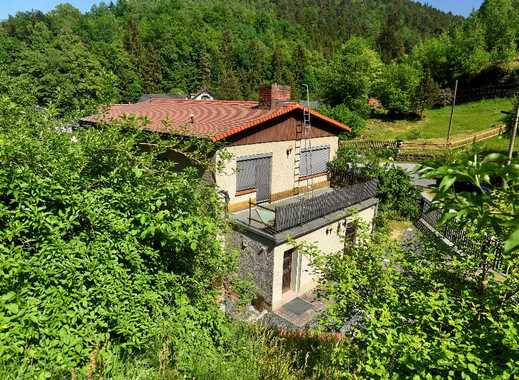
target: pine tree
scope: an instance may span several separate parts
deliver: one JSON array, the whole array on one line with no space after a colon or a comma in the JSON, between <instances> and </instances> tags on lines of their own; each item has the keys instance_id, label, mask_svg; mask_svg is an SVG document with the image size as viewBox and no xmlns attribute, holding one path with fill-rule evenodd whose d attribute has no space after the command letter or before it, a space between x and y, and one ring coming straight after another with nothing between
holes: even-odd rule
<instances>
[{"instance_id":1,"label":"pine tree","mask_svg":"<svg viewBox=\"0 0 519 380\"><path fill-rule=\"evenodd\" d=\"M307 68L307 58L305 49L303 45L298 44L294 49L292 56L292 61L293 65L292 70L293 75L296 86L299 88L305 83L306 72Z\"/></svg>"},{"instance_id":2,"label":"pine tree","mask_svg":"<svg viewBox=\"0 0 519 380\"><path fill-rule=\"evenodd\" d=\"M276 45L273 51L272 58L271 68L272 78L273 83L283 84L285 79L284 70L285 72L284 62L280 45Z\"/></svg>"},{"instance_id":3,"label":"pine tree","mask_svg":"<svg viewBox=\"0 0 519 380\"><path fill-rule=\"evenodd\" d=\"M209 55L205 49L200 52L198 61L199 73L199 79L202 87L206 88L210 88L211 78L211 68L210 59Z\"/></svg>"},{"instance_id":4,"label":"pine tree","mask_svg":"<svg viewBox=\"0 0 519 380\"><path fill-rule=\"evenodd\" d=\"M404 41L402 35L402 17L401 10L403 5L402 0L396 0L390 7L386 16L385 23L377 40L377 44L380 50L383 61L387 63L400 59L405 53Z\"/></svg>"},{"instance_id":5,"label":"pine tree","mask_svg":"<svg viewBox=\"0 0 519 380\"><path fill-rule=\"evenodd\" d=\"M151 45L145 46L142 41L139 33L137 23L133 17L129 17L127 27L126 48L133 60L143 82L144 90L148 93L153 93L159 90L162 77L160 62L158 53Z\"/></svg>"}]
</instances>

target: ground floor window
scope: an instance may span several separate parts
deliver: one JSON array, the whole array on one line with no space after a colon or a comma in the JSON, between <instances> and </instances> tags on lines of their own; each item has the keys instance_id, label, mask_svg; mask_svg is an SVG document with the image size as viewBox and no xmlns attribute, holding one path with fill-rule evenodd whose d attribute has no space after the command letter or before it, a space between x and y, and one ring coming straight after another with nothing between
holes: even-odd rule
<instances>
[{"instance_id":1,"label":"ground floor window","mask_svg":"<svg viewBox=\"0 0 519 380\"><path fill-rule=\"evenodd\" d=\"M346 242L355 243L357 231L357 228L355 224L353 223L348 222L346 225L345 232L345 238Z\"/></svg>"}]
</instances>

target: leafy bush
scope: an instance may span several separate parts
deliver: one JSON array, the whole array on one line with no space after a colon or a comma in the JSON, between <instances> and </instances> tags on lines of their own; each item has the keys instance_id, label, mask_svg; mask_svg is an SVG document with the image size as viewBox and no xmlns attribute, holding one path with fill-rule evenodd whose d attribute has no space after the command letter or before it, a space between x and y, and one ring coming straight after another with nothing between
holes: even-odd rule
<instances>
[{"instance_id":1,"label":"leafy bush","mask_svg":"<svg viewBox=\"0 0 519 380\"><path fill-rule=\"evenodd\" d=\"M334 107L328 106L323 106L318 110L325 115L338 121L351 127L352 129L351 133L346 134L341 136L341 138L350 138L358 136L365 127L367 121L355 112L349 110L345 104L341 104Z\"/></svg>"},{"instance_id":2,"label":"leafy bush","mask_svg":"<svg viewBox=\"0 0 519 380\"><path fill-rule=\"evenodd\" d=\"M346 245L345 251L334 255L314 255L314 263L323 275L322 286L331 301L321 324L321 329L342 332L347 337L330 351L329 366L337 371L336 378L352 379L365 378L431 378L460 379L483 378L502 379L515 378L518 373L518 326L519 314L516 302L509 298L515 287L516 276L509 280L499 280L498 276L488 276L482 284L480 275L484 256L460 255L445 252L437 242L416 236L405 246L381 236L373 240L365 233L359 233L356 245Z\"/></svg>"},{"instance_id":3,"label":"leafy bush","mask_svg":"<svg viewBox=\"0 0 519 380\"><path fill-rule=\"evenodd\" d=\"M380 201L380 211L390 211L400 217L412 218L418 215L418 209L417 200L421 191L413 184L412 177L403 169L393 164L391 160L394 153L390 150L386 150L374 151L362 157L354 148L344 145L338 150L336 159L329 163L329 167L332 178L332 183L339 186L348 184L340 182L351 178L360 180L364 180L368 178L377 178L379 182L377 196Z\"/></svg>"},{"instance_id":4,"label":"leafy bush","mask_svg":"<svg viewBox=\"0 0 519 380\"><path fill-rule=\"evenodd\" d=\"M403 217L412 218L418 216L418 207L417 200L420 194L420 190L414 185L410 176L404 169L390 164L385 164L375 171L379 180L379 185L377 195L381 202L381 210L390 210Z\"/></svg>"},{"instance_id":5,"label":"leafy bush","mask_svg":"<svg viewBox=\"0 0 519 380\"><path fill-rule=\"evenodd\" d=\"M392 116L406 116L418 113L415 106L414 100L417 95L421 81L421 71L406 63L394 63L385 66L382 72L382 78L374 87L373 91L375 95Z\"/></svg>"},{"instance_id":6,"label":"leafy bush","mask_svg":"<svg viewBox=\"0 0 519 380\"><path fill-rule=\"evenodd\" d=\"M368 95L371 87L379 78L383 65L377 52L371 49L366 41L358 37L354 37L344 44L341 48L334 56L330 64L326 69L322 78L323 86L323 95L326 101L333 106L342 104L349 109L353 109L361 115L367 116L370 110L368 104Z\"/></svg>"},{"instance_id":7,"label":"leafy bush","mask_svg":"<svg viewBox=\"0 0 519 380\"><path fill-rule=\"evenodd\" d=\"M48 365L68 369L83 365L94 348L113 345L128 353L139 351L166 330L171 333L191 325L201 344L208 344L220 335L217 328L211 331L208 327L221 322L211 303L211 282L226 273L228 260L217 238L225 225L220 217L221 209L216 192L199 180L193 170L177 173L171 170L174 163L156 159L164 148L145 151L138 146L144 135L125 124L126 134L117 125L62 134L44 115L27 125L22 117L14 124L6 124L7 117L0 119L0 157L4 164L0 173L0 265L2 276L0 282L2 331L0 335L1 365L14 363L44 367ZM5 100L0 105L7 115L17 107Z\"/></svg>"},{"instance_id":8,"label":"leafy bush","mask_svg":"<svg viewBox=\"0 0 519 380\"><path fill-rule=\"evenodd\" d=\"M213 148L199 143L160 138L134 128L134 121L127 120L118 125L109 125L63 133L51 115L20 107L5 96L0 101L0 236L0 378L87 376L121 378L135 364L135 373L145 374L174 372L178 378L186 377L225 379L243 378L245 372L251 379L260 378L263 368L255 363L264 347L245 330L229 320L220 310L216 302L220 290L214 286L233 270L234 258L222 249L221 238L226 228L222 206L214 189L200 180L196 170L175 171L175 162L160 159L167 150L185 147L198 162ZM141 142L152 143L143 148Z\"/></svg>"},{"instance_id":9,"label":"leafy bush","mask_svg":"<svg viewBox=\"0 0 519 380\"><path fill-rule=\"evenodd\" d=\"M421 131L418 129L413 129L397 137L400 139L406 141L416 140L422 138L423 136L422 131Z\"/></svg>"}]
</instances>

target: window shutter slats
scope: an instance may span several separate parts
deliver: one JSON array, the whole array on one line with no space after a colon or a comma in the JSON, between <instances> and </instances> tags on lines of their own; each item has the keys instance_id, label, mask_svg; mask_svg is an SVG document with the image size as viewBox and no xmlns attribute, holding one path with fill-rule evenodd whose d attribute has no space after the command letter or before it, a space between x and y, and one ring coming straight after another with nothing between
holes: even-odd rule
<instances>
[{"instance_id":1,"label":"window shutter slats","mask_svg":"<svg viewBox=\"0 0 519 380\"><path fill-rule=\"evenodd\" d=\"M255 166L256 160L251 159L249 160L241 160L237 161L237 172L236 176L237 180L237 191L241 191L256 188L256 168Z\"/></svg>"},{"instance_id":2,"label":"window shutter slats","mask_svg":"<svg viewBox=\"0 0 519 380\"><path fill-rule=\"evenodd\" d=\"M300 161L300 167L299 172L301 177L304 177L309 175L309 167L307 167L307 162L310 163L309 152L305 151L304 150L301 154Z\"/></svg>"},{"instance_id":3,"label":"window shutter slats","mask_svg":"<svg viewBox=\"0 0 519 380\"><path fill-rule=\"evenodd\" d=\"M327 163L329 162L330 152L330 146L320 147L312 148L311 154L309 149L302 150L301 155L300 168L299 172L301 177L303 177L319 173L327 172ZM311 168L310 165L310 157L311 156Z\"/></svg>"}]
</instances>

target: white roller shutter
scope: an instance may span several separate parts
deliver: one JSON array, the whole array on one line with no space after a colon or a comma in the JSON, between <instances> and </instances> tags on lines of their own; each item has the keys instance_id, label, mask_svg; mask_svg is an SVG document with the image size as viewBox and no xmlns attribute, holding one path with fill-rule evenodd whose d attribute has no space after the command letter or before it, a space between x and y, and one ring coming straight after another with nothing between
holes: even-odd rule
<instances>
[{"instance_id":1,"label":"white roller shutter","mask_svg":"<svg viewBox=\"0 0 519 380\"><path fill-rule=\"evenodd\" d=\"M303 177L319 173L323 173L327 171L327 164L330 158L330 146L320 146L318 147L312 148L311 153L309 149L303 149L301 155L300 168L299 172L301 177Z\"/></svg>"},{"instance_id":2,"label":"white roller shutter","mask_svg":"<svg viewBox=\"0 0 519 380\"><path fill-rule=\"evenodd\" d=\"M256 173L255 164L256 160L252 159L242 160L237 161L237 171L236 175L237 181L237 186L236 190L241 191L250 189L254 189L256 186Z\"/></svg>"}]
</instances>

